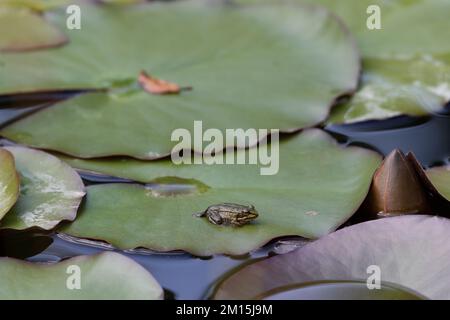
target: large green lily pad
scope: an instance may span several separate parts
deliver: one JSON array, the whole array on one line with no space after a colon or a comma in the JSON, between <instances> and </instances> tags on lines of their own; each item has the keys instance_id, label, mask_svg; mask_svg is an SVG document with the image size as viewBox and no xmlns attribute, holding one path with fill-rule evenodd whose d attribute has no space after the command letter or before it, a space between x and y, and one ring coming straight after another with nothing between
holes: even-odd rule
<instances>
[{"instance_id":1,"label":"large green lily pad","mask_svg":"<svg viewBox=\"0 0 450 320\"><path fill-rule=\"evenodd\" d=\"M25 7L15 7L5 6L0 3L0 30L7 30L0 35L0 51L12 52L34 50L52 47L59 46L65 43L67 39L63 32L45 20L45 18L29 9Z\"/></svg>"},{"instance_id":2,"label":"large green lily pad","mask_svg":"<svg viewBox=\"0 0 450 320\"><path fill-rule=\"evenodd\" d=\"M371 151L355 147L342 148L324 132L315 129L306 131L280 144L279 157L279 172L275 175L260 175L260 165L187 165L174 165L168 160L147 162L127 159L121 160L75 160L72 164L104 173L152 183L147 187L127 184L108 184L88 187L86 202L76 221L58 231L77 237L104 240L121 249L144 247L160 251L180 249L202 256L218 253L235 254L244 254L264 244L274 238L285 235L298 235L310 238L320 237L334 230L354 213L366 196L374 172L380 162L380 157ZM209 205L230 202L255 206L261 215L253 222L238 228L213 225L205 219L193 217L193 213L205 210ZM189 191L180 194L180 188Z\"/></svg>"},{"instance_id":3,"label":"large green lily pad","mask_svg":"<svg viewBox=\"0 0 450 320\"><path fill-rule=\"evenodd\" d=\"M101 254L92 256L79 256L54 264L40 264L27 262L10 258L0 258L0 277L2 281L0 288L0 300L23 300L36 299L41 300L112 299L134 299L150 300L163 299L163 290L150 273L131 259L116 253L106 252ZM77 282L74 277L80 274L80 289L76 289Z\"/></svg>"},{"instance_id":4,"label":"large green lily pad","mask_svg":"<svg viewBox=\"0 0 450 320\"><path fill-rule=\"evenodd\" d=\"M442 167L436 167L426 170L426 174L428 178L439 193L449 201L450 201L450 166L444 166Z\"/></svg>"},{"instance_id":5,"label":"large green lily pad","mask_svg":"<svg viewBox=\"0 0 450 320\"><path fill-rule=\"evenodd\" d=\"M83 182L76 172L69 166L55 157L44 152L22 147L5 147L14 157L17 170L20 175L20 193L18 201L14 206L4 217L1 221L0 229L12 229L21 230L33 227L37 227L48 230L54 228L57 224L63 220L71 220L75 219L78 207L85 193Z\"/></svg>"},{"instance_id":6,"label":"large green lily pad","mask_svg":"<svg viewBox=\"0 0 450 320\"><path fill-rule=\"evenodd\" d=\"M361 87L350 101L342 103L334 109L329 120L330 123L348 123L373 119L381 119L404 114L418 116L438 111L450 100L450 46L446 30L450 30L450 20L447 15L450 10L450 2L445 0L422 0L402 1L376 0L287 0L288 3L311 3L325 6L343 20L356 37L363 59L363 73ZM381 30L370 30L366 23L368 17L367 8L372 5L378 5L381 11ZM257 3L275 1L265 0L256 0ZM249 0L237 1L245 3Z\"/></svg>"},{"instance_id":7,"label":"large green lily pad","mask_svg":"<svg viewBox=\"0 0 450 320\"><path fill-rule=\"evenodd\" d=\"M302 283L314 281L341 280L368 280L369 276L374 275L378 265L380 273L381 280L405 286L431 299L450 299L450 284L447 271L450 266L450 219L421 215L412 215L377 220L351 226L338 231L311 243L295 251L263 260L244 267L226 278L219 284L214 293L215 299L250 299L270 290L294 283ZM368 282L372 283L373 276Z\"/></svg>"},{"instance_id":8,"label":"large green lily pad","mask_svg":"<svg viewBox=\"0 0 450 320\"><path fill-rule=\"evenodd\" d=\"M4 149L0 149L0 221L6 213L10 210L17 200L19 193L19 177L16 171L15 166L14 159L10 152Z\"/></svg>"},{"instance_id":9,"label":"large green lily pad","mask_svg":"<svg viewBox=\"0 0 450 320\"><path fill-rule=\"evenodd\" d=\"M3 129L1 135L15 141L35 147L56 150L80 157L97 157L111 155L126 155L146 159L159 158L168 154L176 143L170 141L173 129L180 128L192 129L195 120L203 120L203 129L216 128L224 132L225 128L277 128L283 131L290 131L310 126L325 120L336 97L355 89L359 71L359 58L352 38L338 21L322 8L298 5L233 6L205 4L201 1L181 1L174 3L128 6L98 6L84 3L80 4L83 14L82 30L69 32L70 44L54 50L1 56L2 75L8 75L7 81L0 81L0 93L6 93L53 89L110 88L109 92L88 94L36 113ZM141 89L137 83L140 70L146 70L152 76L193 88L178 95L151 95ZM56 10L51 17L55 25L65 25L66 14ZM254 138L243 145L255 145ZM129 39L128 45L123 45L123 39Z\"/></svg>"}]
</instances>

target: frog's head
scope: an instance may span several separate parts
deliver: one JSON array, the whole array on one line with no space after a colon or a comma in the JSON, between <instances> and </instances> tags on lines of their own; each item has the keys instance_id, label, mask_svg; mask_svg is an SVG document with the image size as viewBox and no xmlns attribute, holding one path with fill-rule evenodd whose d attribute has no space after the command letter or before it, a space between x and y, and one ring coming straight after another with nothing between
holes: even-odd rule
<instances>
[{"instance_id":1,"label":"frog's head","mask_svg":"<svg viewBox=\"0 0 450 320\"><path fill-rule=\"evenodd\" d=\"M238 214L236 218L237 222L242 225L243 224L247 223L257 218L259 214L258 213L254 206L253 205L246 208L248 209L239 213Z\"/></svg>"}]
</instances>

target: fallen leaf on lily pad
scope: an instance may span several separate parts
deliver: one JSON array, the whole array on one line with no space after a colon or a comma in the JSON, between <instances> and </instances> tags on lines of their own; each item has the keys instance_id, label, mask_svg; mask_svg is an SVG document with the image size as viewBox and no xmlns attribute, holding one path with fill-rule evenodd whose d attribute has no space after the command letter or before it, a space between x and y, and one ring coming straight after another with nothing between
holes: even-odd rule
<instances>
[{"instance_id":1,"label":"fallen leaf on lily pad","mask_svg":"<svg viewBox=\"0 0 450 320\"><path fill-rule=\"evenodd\" d=\"M20 193L18 201L0 222L0 229L12 229L21 230L36 227L48 230L52 229L60 222L64 220L71 220L75 219L78 207L85 193L83 182L77 173L69 166L55 157L44 152L22 147L3 147L14 156L17 170L20 175Z\"/></svg>"},{"instance_id":2,"label":"fallen leaf on lily pad","mask_svg":"<svg viewBox=\"0 0 450 320\"><path fill-rule=\"evenodd\" d=\"M28 51L60 46L66 43L67 39L62 31L50 23L42 16L26 8L15 8L7 6L2 6L0 2L0 29L5 31L0 34L0 51L11 52ZM0 62L4 63L2 56Z\"/></svg>"},{"instance_id":3,"label":"fallen leaf on lily pad","mask_svg":"<svg viewBox=\"0 0 450 320\"><path fill-rule=\"evenodd\" d=\"M257 5L231 6L224 4L206 4L202 1L178 1L173 3L159 3L130 6L106 6L84 3L80 4L83 14L83 32L70 32L70 44L57 49L23 55L13 54L1 57L0 94L10 94L18 91L55 90L89 88L108 88L109 92L84 95L38 112L1 130L1 135L22 144L61 152L83 158L124 155L145 159L160 158L169 154L177 142L170 141L172 132L179 127L191 130L195 120L202 120L204 129L217 128L224 133L226 128L275 128L288 132L314 125L325 120L333 103L338 96L354 91L357 85L360 61L353 39L340 22L322 8L298 5ZM138 87L137 78L141 70L149 70L160 79L166 79L178 84L192 86L194 90L175 95L150 95ZM58 11L51 13L52 20L60 27L66 24L66 13ZM257 139L251 139L242 146L257 144ZM128 45L123 45L123 39L128 39Z\"/></svg>"},{"instance_id":4,"label":"fallen leaf on lily pad","mask_svg":"<svg viewBox=\"0 0 450 320\"><path fill-rule=\"evenodd\" d=\"M15 203L19 195L19 177L16 171L13 157L9 151L0 148L0 221L7 212L8 212Z\"/></svg>"},{"instance_id":5,"label":"fallen leaf on lily pad","mask_svg":"<svg viewBox=\"0 0 450 320\"><path fill-rule=\"evenodd\" d=\"M448 201L450 201L450 166L444 166L442 167L436 167L426 170L426 174L428 178L439 193Z\"/></svg>"},{"instance_id":6,"label":"fallen leaf on lily pad","mask_svg":"<svg viewBox=\"0 0 450 320\"><path fill-rule=\"evenodd\" d=\"M139 83L146 92L153 94L179 94L182 89L178 84L156 78L143 71L140 72L138 79Z\"/></svg>"},{"instance_id":7,"label":"fallen leaf on lily pad","mask_svg":"<svg viewBox=\"0 0 450 320\"><path fill-rule=\"evenodd\" d=\"M243 164L229 165L199 165L174 165L169 159L147 162L129 159L107 160L67 160L75 167L150 183L147 187L127 184L108 184L88 187L86 201L76 221L57 231L77 237L103 240L121 249L141 247L162 251L181 249L197 255L204 256L217 253L244 254L265 244L271 239L285 235L298 235L310 238L320 237L334 230L354 213L365 198L374 172L380 162L380 157L374 152L356 147L342 148L329 136L321 130L311 129L280 143L279 150L279 172L274 175L260 175L260 165ZM193 213L202 212L207 206L227 202L245 205L254 205L260 216L249 224L236 228L213 225L204 218L192 217ZM165 181L170 181L169 193L160 190ZM170 190L187 189L191 192L173 195ZM249 153L241 149L238 153Z\"/></svg>"},{"instance_id":8,"label":"fallen leaf on lily pad","mask_svg":"<svg viewBox=\"0 0 450 320\"><path fill-rule=\"evenodd\" d=\"M81 299L86 300L93 299L98 300L102 299L115 300L119 299L158 300L163 298L163 291L161 287L149 272L131 259L119 254L111 252L105 252L98 255L90 256L79 256L53 264L42 264L27 262L10 258L0 258L0 277L2 281L0 288L0 299L5 300L74 300ZM80 290L70 290L70 286L75 288L78 284L75 278L76 274L80 274Z\"/></svg>"},{"instance_id":9,"label":"fallen leaf on lily pad","mask_svg":"<svg viewBox=\"0 0 450 320\"><path fill-rule=\"evenodd\" d=\"M369 267L374 265L380 268L382 280L409 288L428 298L435 299L450 299L450 282L448 272L450 265L450 219L420 215L409 215L382 219L366 222L342 229L307 245L293 252L273 257L245 266L224 279L218 286L212 296L216 299L250 299L270 290L294 283L335 280L367 280Z\"/></svg>"}]
</instances>

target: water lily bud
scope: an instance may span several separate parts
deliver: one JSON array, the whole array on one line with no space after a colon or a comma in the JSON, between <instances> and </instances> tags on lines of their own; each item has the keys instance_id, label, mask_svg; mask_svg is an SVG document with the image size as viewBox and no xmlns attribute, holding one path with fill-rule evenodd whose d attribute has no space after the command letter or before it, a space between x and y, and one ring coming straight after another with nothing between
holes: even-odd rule
<instances>
[{"instance_id":1,"label":"water lily bud","mask_svg":"<svg viewBox=\"0 0 450 320\"><path fill-rule=\"evenodd\" d=\"M396 149L387 156L375 173L366 203L366 210L371 216L380 217L407 214L430 213L430 207L428 201L428 194L417 171L423 168L418 168L412 163L411 159L407 158L400 150Z\"/></svg>"}]
</instances>

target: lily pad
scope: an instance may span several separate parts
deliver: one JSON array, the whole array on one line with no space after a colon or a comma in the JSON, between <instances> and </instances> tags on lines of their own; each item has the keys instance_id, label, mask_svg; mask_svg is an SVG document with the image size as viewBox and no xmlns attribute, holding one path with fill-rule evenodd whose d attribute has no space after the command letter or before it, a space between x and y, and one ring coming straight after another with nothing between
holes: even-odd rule
<instances>
[{"instance_id":1,"label":"lily pad","mask_svg":"<svg viewBox=\"0 0 450 320\"><path fill-rule=\"evenodd\" d=\"M349 101L345 101L333 110L328 123L349 123L374 119L383 119L404 114L418 116L439 111L450 99L450 46L446 30L450 30L450 20L447 15L450 10L450 2L445 0L415 1L359 0L344 0L340 1L330 0L290 0L286 2L319 4L326 7L342 19L356 37L363 59L363 73L361 87ZM367 20L374 12L367 13L367 9L374 5L380 7L381 29L368 29ZM253 2L271 2L261 0Z\"/></svg>"},{"instance_id":2,"label":"lily pad","mask_svg":"<svg viewBox=\"0 0 450 320\"><path fill-rule=\"evenodd\" d=\"M439 193L449 201L450 201L450 166L444 166L442 167L436 167L426 170L426 174L428 178Z\"/></svg>"},{"instance_id":3,"label":"lily pad","mask_svg":"<svg viewBox=\"0 0 450 320\"><path fill-rule=\"evenodd\" d=\"M68 0L0 0L0 6L6 6L13 7L26 8L31 9L37 12L42 12L66 5L67 5L74 1Z\"/></svg>"},{"instance_id":4,"label":"lily pad","mask_svg":"<svg viewBox=\"0 0 450 320\"><path fill-rule=\"evenodd\" d=\"M152 183L146 187L127 184L108 184L88 187L87 199L76 221L58 231L77 237L104 240L121 249L141 247L162 251L181 249L197 255L204 256L217 253L243 254L261 246L274 238L285 235L298 235L310 238L320 237L334 230L354 213L366 196L374 172L380 162L380 157L374 152L356 147L342 148L329 136L322 131L313 128L280 143L279 150L279 172L273 176L260 175L260 165L226 165L188 164L174 165L168 160L147 162L129 159L117 160L73 160L77 167L82 167L108 174ZM252 223L236 228L213 225L204 218L193 217L192 214L205 210L209 205L228 202L246 205L254 204L260 216ZM174 195L171 190L186 189L190 192ZM163 185L168 182L172 184L166 192ZM241 149L238 153L249 153Z\"/></svg>"},{"instance_id":5,"label":"lily pad","mask_svg":"<svg viewBox=\"0 0 450 320\"><path fill-rule=\"evenodd\" d=\"M142 3L148 0L99 0L103 3L106 4L123 5L135 4Z\"/></svg>"},{"instance_id":6,"label":"lily pad","mask_svg":"<svg viewBox=\"0 0 450 320\"><path fill-rule=\"evenodd\" d=\"M0 51L12 52L19 51L25 51L42 49L52 47L60 46L67 42L66 36L57 28L44 19L45 18L29 9L25 8L15 8L8 6L4 6L0 4L0 30L8 30L0 35Z\"/></svg>"},{"instance_id":7,"label":"lily pad","mask_svg":"<svg viewBox=\"0 0 450 320\"><path fill-rule=\"evenodd\" d=\"M133 299L152 300L163 299L163 290L150 273L131 259L116 253L106 252L101 254L92 256L79 256L54 264L40 264L7 258L0 258L0 276L2 283L0 290L0 300L22 300L37 299L41 300L112 299ZM72 282L70 277L80 274L80 289L76 289L76 280Z\"/></svg>"},{"instance_id":8,"label":"lily pad","mask_svg":"<svg viewBox=\"0 0 450 320\"><path fill-rule=\"evenodd\" d=\"M446 33L441 31L450 29L450 21L447 14L450 10L450 2L440 0L391 2L393 1L368 1L350 0L332 4L331 1L322 1L342 13L345 21L349 22L358 39L358 43L362 50L364 71L362 87L349 102L338 107L332 115L330 122L346 123L374 119L381 119L406 114L416 116L439 111L450 99L450 46L446 39ZM382 30L369 30L365 23L368 16L364 10L369 6L378 3L381 10ZM361 7L361 14L356 14L354 6L357 1ZM360 22L356 24L353 20L358 18ZM430 38L430 34L436 35Z\"/></svg>"},{"instance_id":9,"label":"lily pad","mask_svg":"<svg viewBox=\"0 0 450 320\"><path fill-rule=\"evenodd\" d=\"M10 152L4 149L0 149L0 221L7 212L8 212L15 203L19 195L19 177L17 173L15 168L14 159Z\"/></svg>"},{"instance_id":10,"label":"lily pad","mask_svg":"<svg viewBox=\"0 0 450 320\"><path fill-rule=\"evenodd\" d=\"M450 299L450 283L447 271L450 267L450 219L421 215L410 215L376 220L351 226L331 234L290 253L273 257L245 266L222 281L213 295L215 299L249 299L269 290L294 283L334 280L361 280L365 282L375 269L378 265L382 280L409 288L428 298L435 299Z\"/></svg>"},{"instance_id":11,"label":"lily pad","mask_svg":"<svg viewBox=\"0 0 450 320\"><path fill-rule=\"evenodd\" d=\"M0 229L13 229L20 230L37 227L47 230L54 228L58 223L64 220L71 220L75 219L78 207L85 193L83 182L76 172L69 166L55 157L44 152L22 147L5 147L14 157L17 170L20 175L20 193L18 201L14 206L4 217L1 221Z\"/></svg>"},{"instance_id":12,"label":"lily pad","mask_svg":"<svg viewBox=\"0 0 450 320\"><path fill-rule=\"evenodd\" d=\"M382 283L379 289L375 290L367 290L367 282L351 281L324 281L322 282L312 283L293 285L277 288L261 295L258 299L273 300L420 300L424 298L410 290L389 283Z\"/></svg>"},{"instance_id":13,"label":"lily pad","mask_svg":"<svg viewBox=\"0 0 450 320\"><path fill-rule=\"evenodd\" d=\"M3 75L8 75L7 81L0 81L0 93L5 94L21 91L77 89L84 88L107 88L108 92L88 94L38 112L3 129L1 135L22 144L58 151L84 158L118 155L126 155L144 159L159 158L169 154L176 142L170 141L172 132L178 128L192 129L195 120L202 120L204 130L215 127L224 133L226 128L277 128L287 132L311 126L325 120L336 97L352 91L356 88L359 71L359 58L352 38L338 21L322 8L298 5L231 6L206 4L202 1L181 1L173 3L129 6L101 6L84 3L80 4L83 14L82 32L70 32L70 45L58 49L24 55L14 54L1 57ZM139 87L138 79L142 69L154 77L192 90L171 95L151 95ZM55 10L52 17L57 26L65 25L66 14ZM250 139L241 146L254 145L258 139ZM122 39L130 39L129 44L124 47Z\"/></svg>"},{"instance_id":14,"label":"lily pad","mask_svg":"<svg viewBox=\"0 0 450 320\"><path fill-rule=\"evenodd\" d=\"M395 149L384 160L375 173L369 193L365 201L364 212L374 218L388 217L393 215L426 213L431 215L432 211L429 202L429 193L422 180L423 170L413 154L404 155L402 151Z\"/></svg>"}]
</instances>

